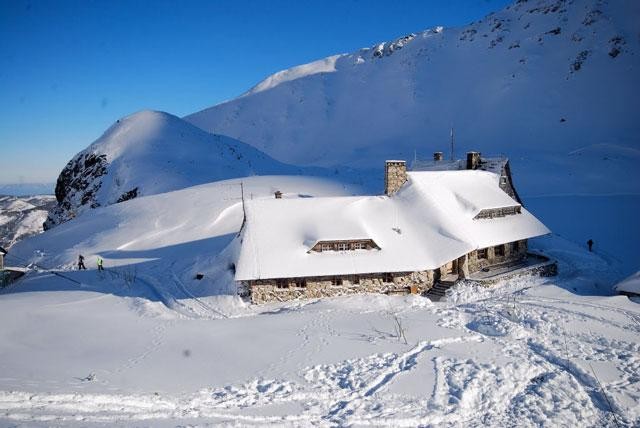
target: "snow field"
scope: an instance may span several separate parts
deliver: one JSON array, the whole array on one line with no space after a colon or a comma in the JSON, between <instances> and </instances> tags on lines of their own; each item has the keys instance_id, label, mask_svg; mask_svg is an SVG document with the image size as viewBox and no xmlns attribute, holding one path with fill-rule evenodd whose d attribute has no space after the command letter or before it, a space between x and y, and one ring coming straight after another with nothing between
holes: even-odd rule
<instances>
[{"instance_id":1,"label":"snow field","mask_svg":"<svg viewBox=\"0 0 640 428\"><path fill-rule=\"evenodd\" d=\"M135 311L119 297L83 292L81 300L69 293L34 292L13 294L0 302L1 314L13 315L6 307L25 309L17 301L31 302L29 313L17 318L0 340L16 344L16 337L27 337L28 319L36 315L46 331L49 317L75 318L68 310L79 305L88 313L112 312L97 324L118 322L132 333L118 346L110 346L114 339L104 335L97 342L81 341L72 352L91 353L92 345L112 349L104 361L92 359L93 368L65 358L51 360L66 344L49 344L50 349L30 349L32 360L20 368L10 352L0 355L4 373L12 373L12 381L3 376L0 403L6 422L71 424L114 423L220 423L246 425L364 425L411 426L429 424L448 426L575 426L580 425L615 426L614 415L620 426L633 426L639 423L640 377L640 309L624 297L577 296L561 288L566 278L561 276L549 282L538 279L500 286L476 298L435 304L422 297L392 297L372 295L229 309L230 318L214 320L188 318L161 305L164 316L149 317ZM400 318L408 343L397 338L392 316ZM73 327L79 337L95 334L96 325ZM92 371L97 377L92 382L71 378L73 370L83 376ZM33 367L50 366L44 373L29 373ZM41 380L33 384L25 380L31 375ZM214 307L216 297L202 299ZM183 348L192 350L189 357L183 356Z\"/></svg>"}]
</instances>

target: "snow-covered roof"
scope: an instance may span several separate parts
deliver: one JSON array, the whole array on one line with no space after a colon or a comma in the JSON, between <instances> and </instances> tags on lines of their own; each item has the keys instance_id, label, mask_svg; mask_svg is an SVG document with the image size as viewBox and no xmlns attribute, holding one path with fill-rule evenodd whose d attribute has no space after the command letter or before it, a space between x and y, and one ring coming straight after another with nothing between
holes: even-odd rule
<instances>
[{"instance_id":1,"label":"snow-covered roof","mask_svg":"<svg viewBox=\"0 0 640 428\"><path fill-rule=\"evenodd\" d=\"M621 292L632 293L640 295L640 270L629 277L614 286L616 291Z\"/></svg>"},{"instance_id":2,"label":"snow-covered roof","mask_svg":"<svg viewBox=\"0 0 640 428\"><path fill-rule=\"evenodd\" d=\"M520 205L498 187L499 176L490 172L466 171L408 172L408 182L393 196L369 196L255 200L247 202L247 221L242 234L242 243L236 269L236 280L412 271L434 269L475 249L546 234L550 231L523 207L520 214L491 219L473 219L479 210ZM364 250L309 252L315 243L322 241L371 239L379 246L379 250Z\"/></svg>"}]
</instances>

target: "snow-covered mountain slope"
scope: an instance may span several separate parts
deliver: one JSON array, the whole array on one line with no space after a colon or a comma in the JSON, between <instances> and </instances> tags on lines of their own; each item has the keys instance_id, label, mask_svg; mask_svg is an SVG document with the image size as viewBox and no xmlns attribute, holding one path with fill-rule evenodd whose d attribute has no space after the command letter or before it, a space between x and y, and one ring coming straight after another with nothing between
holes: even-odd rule
<instances>
[{"instance_id":1,"label":"snow-covered mountain slope","mask_svg":"<svg viewBox=\"0 0 640 428\"><path fill-rule=\"evenodd\" d=\"M43 231L43 223L47 217L47 212L55 206L55 198L51 195L35 196L18 197L12 196L0 196L0 247L8 248L20 240Z\"/></svg>"},{"instance_id":2,"label":"snow-covered mountain slope","mask_svg":"<svg viewBox=\"0 0 640 428\"><path fill-rule=\"evenodd\" d=\"M166 193L140 197L121 203L94 209L91 214L81 216L15 245L7 257L7 263L21 267L33 263L42 268L61 270L71 270L75 268L79 254L84 254L88 268L95 268L97 254L102 257L106 267L125 276L134 271L140 276L142 282L124 290L110 289L111 292L149 296L149 288L153 289L152 297L160 297L169 305L184 294L183 281L194 292L209 296L236 291L230 266L235 260L233 256L234 246L228 247L240 229L243 220L242 185L245 199L273 198L276 190L282 191L286 198L304 198L333 195L351 195L353 190L338 182L316 177L284 176L254 176L215 182ZM196 271L207 275L202 281L193 281Z\"/></svg>"},{"instance_id":3,"label":"snow-covered mountain slope","mask_svg":"<svg viewBox=\"0 0 640 428\"><path fill-rule=\"evenodd\" d=\"M635 114L640 108L640 50L638 34L640 3L632 0L520 0L507 8L461 28L436 28L348 54L335 56L273 74L241 97L185 117L188 121L204 129L213 130L247 142L279 160L296 164L373 166L383 158L413 159L415 149L419 156L430 158L432 150L448 151L450 127L454 127L458 155L465 150L479 150L486 154L507 153L521 177L517 184L524 195L549 193L549 181L555 180L554 191L567 192L575 191L599 193L604 186L615 187L618 191L640 193L640 178L628 164L617 160L619 154L640 147L640 125ZM605 163L600 156L585 166L576 152L591 152L594 145L604 156L611 155ZM608 177L605 185L588 173L570 175L567 169L588 168L594 174ZM538 183L540 163L557 165L542 183Z\"/></svg>"},{"instance_id":4,"label":"snow-covered mountain slope","mask_svg":"<svg viewBox=\"0 0 640 428\"><path fill-rule=\"evenodd\" d=\"M168 113L152 111L142 111L119 120L89 147L76 155L66 166L59 176L56 186L57 207L50 214L44 227L49 228L79 215L88 209L120 202L142 196L156 194L215 181L253 175L290 174L334 175L334 171L317 168L299 168L279 162L250 146L228 137L210 134Z\"/></svg>"}]
</instances>

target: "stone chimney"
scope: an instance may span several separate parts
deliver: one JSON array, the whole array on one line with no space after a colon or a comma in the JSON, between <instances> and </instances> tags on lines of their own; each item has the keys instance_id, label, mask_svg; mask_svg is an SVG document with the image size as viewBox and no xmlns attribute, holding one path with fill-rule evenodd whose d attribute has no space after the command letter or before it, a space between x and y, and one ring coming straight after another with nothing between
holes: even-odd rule
<instances>
[{"instance_id":1,"label":"stone chimney","mask_svg":"<svg viewBox=\"0 0 640 428\"><path fill-rule=\"evenodd\" d=\"M433 153L433 160L437 162L438 161L442 161L444 158L443 152L438 151Z\"/></svg>"},{"instance_id":2,"label":"stone chimney","mask_svg":"<svg viewBox=\"0 0 640 428\"><path fill-rule=\"evenodd\" d=\"M480 165L481 157L481 153L479 152L467 152L467 162L466 169L470 170L474 170L478 168Z\"/></svg>"},{"instance_id":3,"label":"stone chimney","mask_svg":"<svg viewBox=\"0 0 640 428\"><path fill-rule=\"evenodd\" d=\"M407 180L407 175L406 162L402 160L387 160L385 164L385 195L391 195L398 191Z\"/></svg>"},{"instance_id":4,"label":"stone chimney","mask_svg":"<svg viewBox=\"0 0 640 428\"><path fill-rule=\"evenodd\" d=\"M275 195L275 199L282 199L282 192L278 190L273 194Z\"/></svg>"}]
</instances>

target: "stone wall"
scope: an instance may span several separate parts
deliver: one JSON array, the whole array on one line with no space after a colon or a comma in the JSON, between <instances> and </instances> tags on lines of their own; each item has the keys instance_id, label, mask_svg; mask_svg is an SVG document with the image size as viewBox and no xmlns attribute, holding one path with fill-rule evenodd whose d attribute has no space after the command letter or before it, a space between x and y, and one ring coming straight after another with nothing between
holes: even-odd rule
<instances>
[{"instance_id":1,"label":"stone wall","mask_svg":"<svg viewBox=\"0 0 640 428\"><path fill-rule=\"evenodd\" d=\"M241 286L241 294L250 294L252 303L256 304L292 300L304 298L313 298L330 297L362 293L403 294L422 294L433 286L433 271L429 271L391 273L386 275L381 273L338 277L312 277L304 278L304 285L302 285L302 278L255 280Z\"/></svg>"},{"instance_id":2,"label":"stone wall","mask_svg":"<svg viewBox=\"0 0 640 428\"><path fill-rule=\"evenodd\" d=\"M515 200L521 204L523 204L513 184L513 180L511 174L509 161L507 160L503 166L500 179L499 186L506 193Z\"/></svg>"},{"instance_id":3,"label":"stone wall","mask_svg":"<svg viewBox=\"0 0 640 428\"><path fill-rule=\"evenodd\" d=\"M481 153L479 152L467 152L467 156L466 169L470 170L474 170L479 168L480 167L481 159Z\"/></svg>"},{"instance_id":4,"label":"stone wall","mask_svg":"<svg viewBox=\"0 0 640 428\"><path fill-rule=\"evenodd\" d=\"M495 247L490 247L486 248L487 254L487 259L479 259L477 250L468 254L468 268L470 273L476 272L490 266L505 263L518 261L524 259L527 253L527 239L518 241L518 248L514 251L511 243L504 244L504 255L502 256L496 255Z\"/></svg>"}]
</instances>

